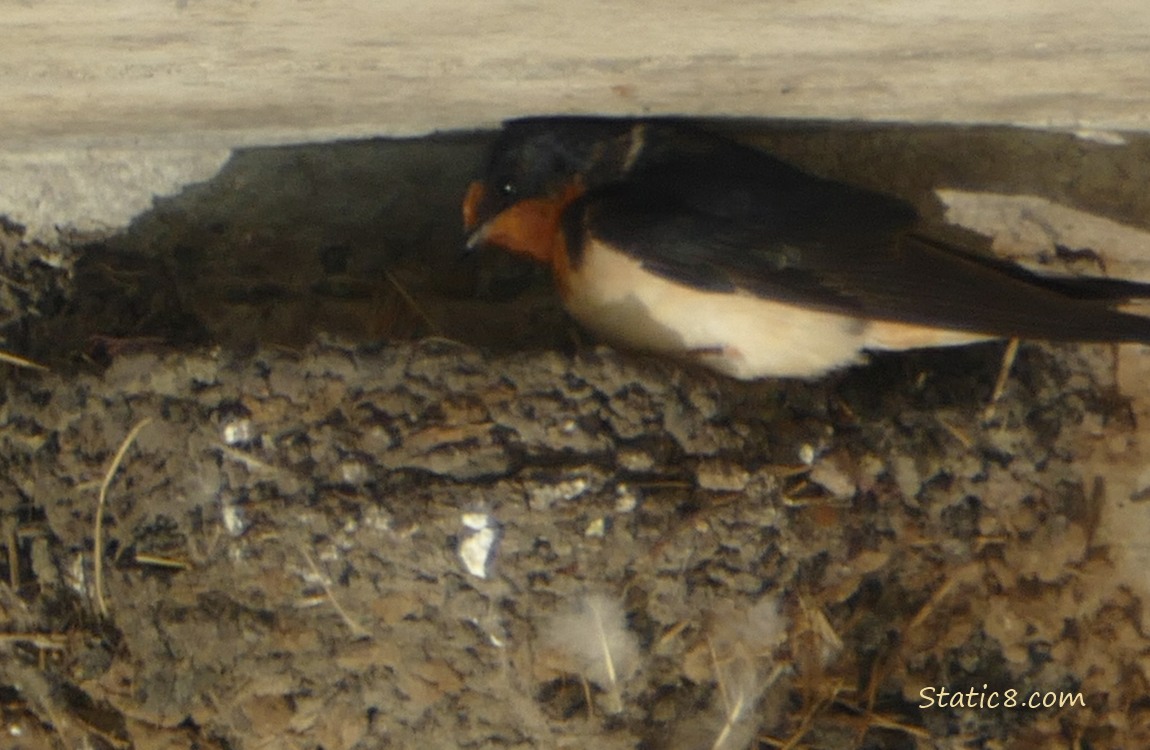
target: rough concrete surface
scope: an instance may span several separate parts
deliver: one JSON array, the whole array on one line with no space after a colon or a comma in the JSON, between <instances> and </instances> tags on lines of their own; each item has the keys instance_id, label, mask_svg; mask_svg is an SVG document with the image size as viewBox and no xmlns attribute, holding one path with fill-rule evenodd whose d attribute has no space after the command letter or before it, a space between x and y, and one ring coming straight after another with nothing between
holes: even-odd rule
<instances>
[{"instance_id":1,"label":"rough concrete surface","mask_svg":"<svg viewBox=\"0 0 1150 750\"><path fill-rule=\"evenodd\" d=\"M458 203L488 136L240 150L215 178L162 201L123 232L44 245L7 223L0 238L0 350L46 364L48 371L0 364L0 748L51 748L640 748L644 749L1144 747L1150 739L1145 702L1150 664L1145 505L1150 440L1150 358L1142 347L1023 345L1001 397L988 412L1002 345L887 356L820 382L737 383L673 363L602 348L565 320L541 274L497 254L460 257ZM905 128L756 123L747 137L817 172L896 192L917 203L939 234L987 249L1027 236L1028 257L1050 269L1095 273L1113 267L1109 246L1079 231L1083 216L1134 233L1147 231L1150 140L1132 135L1123 144L1003 128ZM975 196L1030 196L1024 211L993 213L994 240L944 225L940 188ZM936 703L938 687L957 692L1076 702L1031 709Z\"/></svg>"}]
</instances>

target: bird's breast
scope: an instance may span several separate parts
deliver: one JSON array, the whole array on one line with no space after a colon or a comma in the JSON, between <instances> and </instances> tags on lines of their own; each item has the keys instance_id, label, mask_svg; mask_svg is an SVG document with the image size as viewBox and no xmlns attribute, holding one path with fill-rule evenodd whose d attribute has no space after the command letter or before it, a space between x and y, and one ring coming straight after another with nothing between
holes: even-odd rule
<instances>
[{"instance_id":1,"label":"bird's breast","mask_svg":"<svg viewBox=\"0 0 1150 750\"><path fill-rule=\"evenodd\" d=\"M731 376L747 380L766 376L811 377L860 361L867 326L856 318L763 299L742 291L732 293L708 291L652 274L640 261L604 243L588 239L578 266L567 270L561 286L566 307L576 320L609 340L633 348L688 357Z\"/></svg>"},{"instance_id":2,"label":"bird's breast","mask_svg":"<svg viewBox=\"0 0 1150 750\"><path fill-rule=\"evenodd\" d=\"M577 265L564 264L559 284L566 308L577 321L610 341L632 348L688 358L725 374L742 379L769 377L813 378L862 361L866 350L897 350L966 344L988 339L986 335L891 321L864 320L855 316L766 299L742 290L731 292L710 291L654 274L643 266L642 261L606 243L588 237Z\"/></svg>"}]
</instances>

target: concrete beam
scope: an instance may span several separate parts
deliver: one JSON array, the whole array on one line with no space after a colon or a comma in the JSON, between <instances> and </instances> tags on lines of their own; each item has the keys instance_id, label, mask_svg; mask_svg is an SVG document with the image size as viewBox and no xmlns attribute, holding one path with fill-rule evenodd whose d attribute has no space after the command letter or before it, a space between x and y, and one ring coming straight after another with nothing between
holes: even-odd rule
<instances>
[{"instance_id":1,"label":"concrete beam","mask_svg":"<svg viewBox=\"0 0 1150 750\"><path fill-rule=\"evenodd\" d=\"M73 138L82 144L164 136L215 146L422 133L437 129L491 126L508 115L559 112L680 112L689 114L916 121L991 122L1070 128L1146 129L1150 120L1150 5L1140 0L1114 0L1092 7L1073 0L973 0L963 3L905 0L761 2L751 0L653 4L636 0L545 0L528 4L517 0L317 0L313 2L206 0L107 0L97 4L75 1L10 4L0 35L0 80L5 82L3 144Z\"/></svg>"},{"instance_id":2,"label":"concrete beam","mask_svg":"<svg viewBox=\"0 0 1150 750\"><path fill-rule=\"evenodd\" d=\"M249 0L106 0L98 4L65 0L9 4L0 33L0 89L3 111L0 210L37 233L56 224L117 225L139 205L183 182L203 179L233 147L489 127L512 115L567 112L883 120L913 122L1002 123L1075 130L1150 130L1150 5L1141 0L1112 0L1102 7L1066 0L969 1L871 0L847 4L835 0L678 2L466 0ZM62 184L104 194L127 190L112 207L75 201Z\"/></svg>"}]
</instances>

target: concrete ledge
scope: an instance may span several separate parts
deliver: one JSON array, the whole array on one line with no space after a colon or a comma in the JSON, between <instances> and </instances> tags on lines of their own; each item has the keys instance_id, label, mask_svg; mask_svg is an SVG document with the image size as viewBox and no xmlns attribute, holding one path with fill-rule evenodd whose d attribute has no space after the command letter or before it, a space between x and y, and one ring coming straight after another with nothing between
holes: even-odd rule
<instances>
[{"instance_id":1,"label":"concrete ledge","mask_svg":"<svg viewBox=\"0 0 1150 750\"><path fill-rule=\"evenodd\" d=\"M33 241L52 242L61 228L83 232L111 231L127 225L134 217L151 208L155 197L174 194L190 183L211 179L232 153L227 149L144 149L89 148L0 153L0 211L25 228L25 238Z\"/></svg>"}]
</instances>

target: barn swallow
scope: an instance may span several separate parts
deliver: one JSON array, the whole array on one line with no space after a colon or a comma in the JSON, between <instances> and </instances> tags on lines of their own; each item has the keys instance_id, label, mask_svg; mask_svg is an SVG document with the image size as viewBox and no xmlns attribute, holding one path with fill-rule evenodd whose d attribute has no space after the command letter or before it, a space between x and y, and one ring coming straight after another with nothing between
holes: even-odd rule
<instances>
[{"instance_id":1,"label":"barn swallow","mask_svg":"<svg viewBox=\"0 0 1150 750\"><path fill-rule=\"evenodd\" d=\"M507 122L492 148L483 178L471 184L462 203L468 249L490 244L550 266L565 308L577 322L617 345L692 359L735 378L788 377L812 378L865 360L867 352L958 345L1003 338L1093 342L1150 342L1150 319L1117 310L1119 303L1150 295L1150 284L1102 278L1047 276L926 237L914 207L896 198L814 176L754 148L675 119L525 118Z\"/></svg>"}]
</instances>

